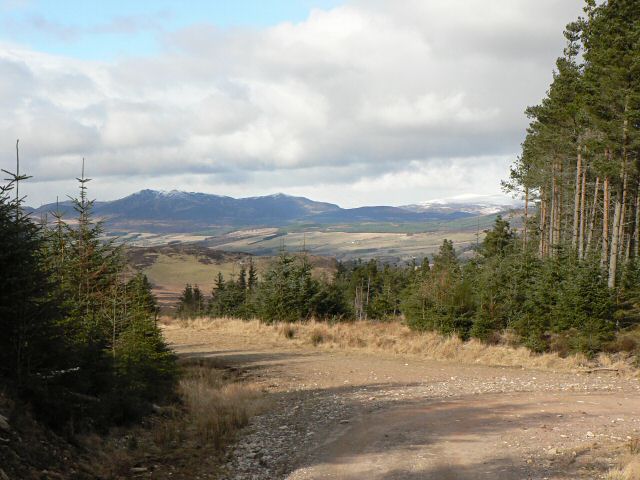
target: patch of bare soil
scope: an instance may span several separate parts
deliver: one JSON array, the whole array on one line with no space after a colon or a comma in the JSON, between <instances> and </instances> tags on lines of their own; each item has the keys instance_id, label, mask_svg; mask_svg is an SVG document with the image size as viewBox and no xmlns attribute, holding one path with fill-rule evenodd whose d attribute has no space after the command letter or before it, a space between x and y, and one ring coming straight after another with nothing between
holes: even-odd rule
<instances>
[{"instance_id":1,"label":"patch of bare soil","mask_svg":"<svg viewBox=\"0 0 640 480\"><path fill-rule=\"evenodd\" d=\"M637 377L609 372L560 372L451 363L384 353L319 349L267 336L261 331L237 331L168 326L164 334L178 352L187 357L211 357L243 371L245 376L269 394L273 406L267 413L254 417L231 452L223 477L233 479L424 479L602 479L630 440L640 435L640 385Z\"/></svg>"}]
</instances>

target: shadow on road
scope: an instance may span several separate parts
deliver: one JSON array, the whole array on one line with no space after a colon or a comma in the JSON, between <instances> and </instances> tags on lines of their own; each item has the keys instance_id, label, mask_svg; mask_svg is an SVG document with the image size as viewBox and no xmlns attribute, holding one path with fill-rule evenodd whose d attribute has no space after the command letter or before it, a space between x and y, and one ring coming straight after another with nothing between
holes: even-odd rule
<instances>
[{"instance_id":1,"label":"shadow on road","mask_svg":"<svg viewBox=\"0 0 640 480\"><path fill-rule=\"evenodd\" d=\"M452 396L440 399L426 394L414 394L429 381L401 382L368 380L357 384L311 388L314 378L307 378L304 388L272 392L280 411L275 413L294 428L306 428L305 415L311 417L315 409L331 404L343 405L343 415L328 420L317 430L315 443L307 445L292 444L286 461L288 477L293 480L324 478L382 480L448 480L497 479L501 480L592 478L572 476L578 466L575 458L561 455L546 457L540 446L537 457L522 458L528 438L540 443L545 435L558 436L577 415L586 420L596 414L574 408L573 412L568 412L566 404L548 394L542 406L534 396L526 393L504 393ZM202 350L180 354L183 359L209 359L221 367L241 369L251 376L279 379L278 371L288 373L292 366L318 361L324 353L319 352L228 350ZM289 409L296 401L305 406L297 410Z\"/></svg>"}]
</instances>

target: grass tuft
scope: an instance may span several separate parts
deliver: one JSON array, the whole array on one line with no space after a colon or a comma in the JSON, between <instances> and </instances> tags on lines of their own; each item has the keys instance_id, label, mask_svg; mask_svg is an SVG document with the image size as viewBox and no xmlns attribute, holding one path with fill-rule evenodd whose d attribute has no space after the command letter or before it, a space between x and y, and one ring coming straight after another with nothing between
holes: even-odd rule
<instances>
[{"instance_id":1,"label":"grass tuft","mask_svg":"<svg viewBox=\"0 0 640 480\"><path fill-rule=\"evenodd\" d=\"M279 327L280 332L285 338L289 340L293 339L296 335L296 327L289 323L284 323L286 324L282 324L280 328Z\"/></svg>"},{"instance_id":2,"label":"grass tuft","mask_svg":"<svg viewBox=\"0 0 640 480\"><path fill-rule=\"evenodd\" d=\"M640 456L637 455L628 460L624 467L615 469L609 472L605 478L605 480L640 480Z\"/></svg>"},{"instance_id":3,"label":"grass tuft","mask_svg":"<svg viewBox=\"0 0 640 480\"><path fill-rule=\"evenodd\" d=\"M318 327L316 327L311 331L309 336L310 340L311 343L315 346L317 346L325 342L327 336L326 334L326 330L322 328Z\"/></svg>"}]
</instances>

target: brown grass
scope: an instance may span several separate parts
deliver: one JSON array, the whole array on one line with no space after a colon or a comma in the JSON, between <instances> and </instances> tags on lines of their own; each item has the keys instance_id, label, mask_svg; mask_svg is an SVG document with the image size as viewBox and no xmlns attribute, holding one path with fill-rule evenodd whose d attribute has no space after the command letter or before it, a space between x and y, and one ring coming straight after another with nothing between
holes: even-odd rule
<instances>
[{"instance_id":1,"label":"brown grass","mask_svg":"<svg viewBox=\"0 0 640 480\"><path fill-rule=\"evenodd\" d=\"M202 444L210 444L218 448L223 447L235 434L238 430L247 425L249 419L261 409L262 405L260 392L252 386L234 382L230 383L222 370L216 369L206 364L205 360L200 360L199 365L188 368L186 376L180 381L179 391L184 403L186 414L182 420L180 429L185 424Z\"/></svg>"},{"instance_id":2,"label":"brown grass","mask_svg":"<svg viewBox=\"0 0 640 480\"><path fill-rule=\"evenodd\" d=\"M376 322L330 323L311 321L303 323L266 325L257 320L246 321L230 318L201 318L188 321L180 327L218 331L222 334L240 335L276 345L283 344L300 347L311 346L327 350L337 349L410 356L468 364L517 367L551 370L573 371L584 369L604 368L627 372L634 371L630 357L625 354L599 354L594 360L580 354L575 354L564 357L556 353L537 354L522 346L515 346L511 334L503 334L496 344L486 344L474 339L465 342L455 336L445 336L431 332L415 332L399 321L387 322Z\"/></svg>"},{"instance_id":3,"label":"brown grass","mask_svg":"<svg viewBox=\"0 0 640 480\"><path fill-rule=\"evenodd\" d=\"M223 462L224 448L232 442L241 428L247 425L251 417L259 413L266 405L262 394L255 386L239 381L236 374L221 368L211 359L191 359L182 361L183 375L178 385L179 403L159 408L157 414L150 418L141 426L113 431L108 437L102 438L95 435L85 438L84 442L87 448L97 453L97 473L107 478L131 475L131 468L152 466L149 471L153 470L153 478L196 478L201 472L214 473ZM174 468L176 464L180 466L178 473Z\"/></svg>"},{"instance_id":4,"label":"brown grass","mask_svg":"<svg viewBox=\"0 0 640 480\"><path fill-rule=\"evenodd\" d=\"M622 467L610 471L605 478L607 480L640 480L640 437L635 437L628 442L628 454L623 458L621 463Z\"/></svg>"}]
</instances>

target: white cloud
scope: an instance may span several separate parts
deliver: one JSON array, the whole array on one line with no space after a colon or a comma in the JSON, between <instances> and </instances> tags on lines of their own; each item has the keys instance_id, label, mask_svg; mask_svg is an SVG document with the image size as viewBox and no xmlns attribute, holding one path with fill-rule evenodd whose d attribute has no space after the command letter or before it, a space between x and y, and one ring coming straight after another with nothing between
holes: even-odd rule
<instances>
[{"instance_id":1,"label":"white cloud","mask_svg":"<svg viewBox=\"0 0 640 480\"><path fill-rule=\"evenodd\" d=\"M27 189L35 204L67 193L68 180L77 176L82 155L86 157L96 197L111 198L145 187L198 189L218 193L249 195L281 190L351 205L370 203L402 204L465 193L489 194L499 192L499 183L516 154L526 126L523 109L540 98L548 86L555 57L563 51L562 27L579 14L580 2L517 0L480 1L442 0L393 2L356 0L330 10L313 10L305 22L279 24L270 28L220 30L209 24L195 25L164 35L164 52L152 57L127 58L111 63L85 61L48 55L10 44L0 44L0 142L8 153L19 136L27 169L41 182ZM2 162L3 169L12 166L7 155Z\"/></svg>"}]
</instances>

